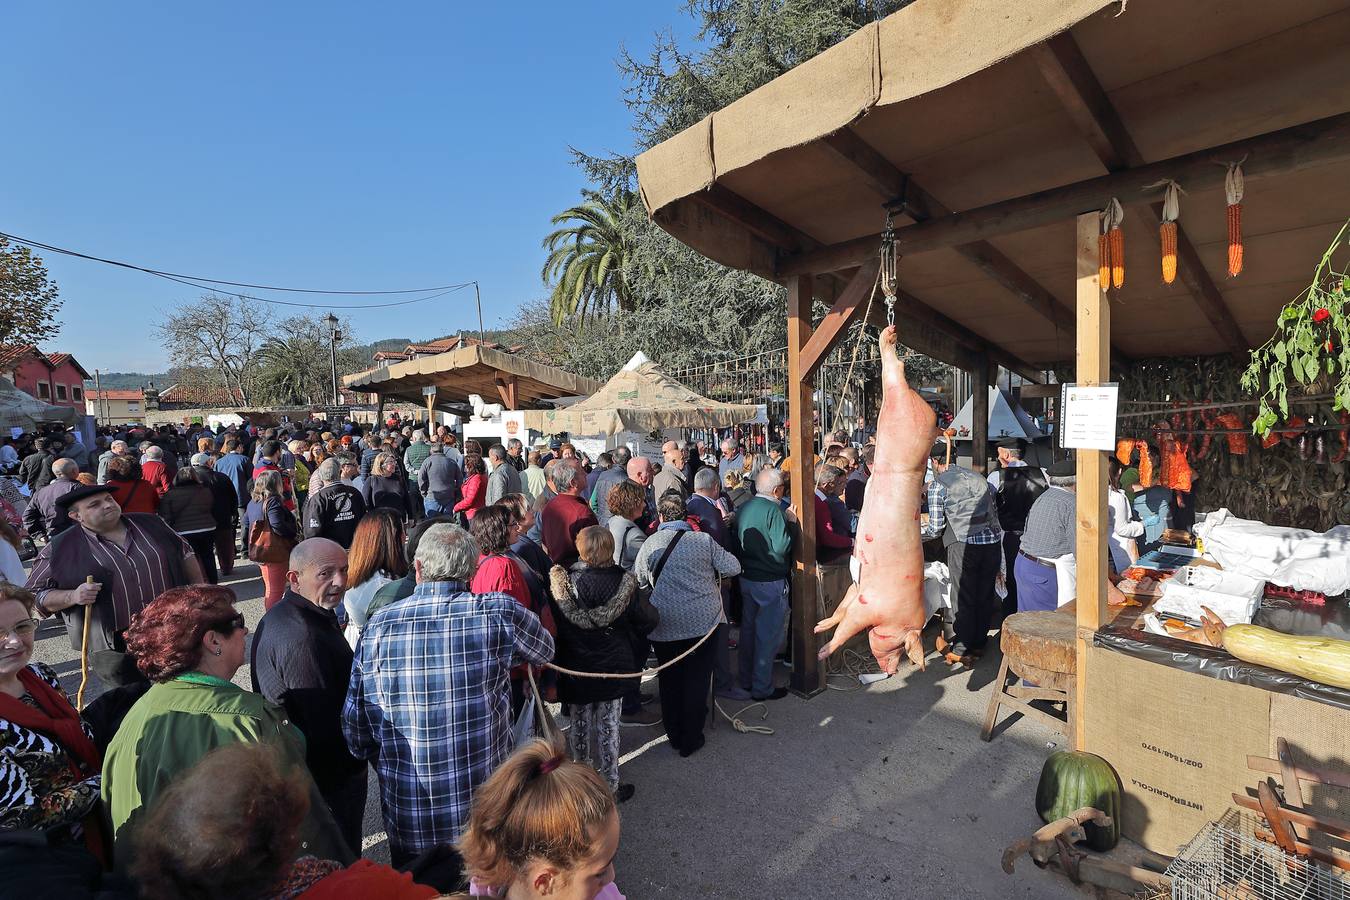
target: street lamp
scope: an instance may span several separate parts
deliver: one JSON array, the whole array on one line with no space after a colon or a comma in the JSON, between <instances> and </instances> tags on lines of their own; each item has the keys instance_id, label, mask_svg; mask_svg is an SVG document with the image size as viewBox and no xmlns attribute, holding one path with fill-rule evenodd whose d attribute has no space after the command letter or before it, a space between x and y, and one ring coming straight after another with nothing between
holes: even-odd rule
<instances>
[{"instance_id":1,"label":"street lamp","mask_svg":"<svg viewBox=\"0 0 1350 900\"><path fill-rule=\"evenodd\" d=\"M339 407L339 391L336 367L336 343L340 336L338 328L340 323L338 318L330 312L323 320L330 330L330 351L332 382L332 407Z\"/></svg>"}]
</instances>

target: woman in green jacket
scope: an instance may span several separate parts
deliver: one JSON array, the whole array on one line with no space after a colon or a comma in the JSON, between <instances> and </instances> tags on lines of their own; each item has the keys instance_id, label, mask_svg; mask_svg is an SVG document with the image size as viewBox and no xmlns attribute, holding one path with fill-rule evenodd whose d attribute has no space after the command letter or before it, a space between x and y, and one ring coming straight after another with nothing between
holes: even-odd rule
<instances>
[{"instance_id":1,"label":"woman in green jacket","mask_svg":"<svg viewBox=\"0 0 1350 900\"><path fill-rule=\"evenodd\" d=\"M129 651L154 685L130 710L106 751L101 794L111 816L114 832L114 856L117 870L125 871L133 859L137 826L158 795L178 776L215 748L238 742L267 742L277 746L288 765L304 768L304 739L280 707L230 681L245 660L246 621L234 608L234 593L226 587L195 585L165 591L133 619L125 637ZM307 772L305 779L314 801L301 829L301 853L348 863L353 859Z\"/></svg>"}]
</instances>

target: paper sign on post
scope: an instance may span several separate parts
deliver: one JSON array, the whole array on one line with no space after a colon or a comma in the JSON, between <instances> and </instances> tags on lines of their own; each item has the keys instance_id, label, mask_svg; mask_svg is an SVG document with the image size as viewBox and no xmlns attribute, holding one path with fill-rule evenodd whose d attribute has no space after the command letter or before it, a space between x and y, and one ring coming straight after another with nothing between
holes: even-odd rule
<instances>
[{"instance_id":1,"label":"paper sign on post","mask_svg":"<svg viewBox=\"0 0 1350 900\"><path fill-rule=\"evenodd\" d=\"M1116 421L1118 401L1118 383L1108 383L1099 385L1063 384L1061 392L1060 433L1062 447L1066 449L1081 449L1114 451L1116 441Z\"/></svg>"}]
</instances>

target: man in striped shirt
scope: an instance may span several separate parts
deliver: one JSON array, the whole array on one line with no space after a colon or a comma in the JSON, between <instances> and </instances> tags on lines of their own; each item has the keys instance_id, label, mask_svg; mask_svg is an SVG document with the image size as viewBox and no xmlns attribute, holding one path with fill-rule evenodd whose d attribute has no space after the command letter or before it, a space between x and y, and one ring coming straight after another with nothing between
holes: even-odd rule
<instances>
[{"instance_id":1,"label":"man in striped shirt","mask_svg":"<svg viewBox=\"0 0 1350 900\"><path fill-rule=\"evenodd\" d=\"M134 616L167 589L206 580L192 547L157 516L148 514L124 514L111 493L111 485L80 486L57 500L76 527L69 528L45 545L34 564L26 585L37 597L37 608L43 616L62 615L74 650L82 647L85 615L89 615L88 649L91 653L101 651L126 652L123 634Z\"/></svg>"}]
</instances>

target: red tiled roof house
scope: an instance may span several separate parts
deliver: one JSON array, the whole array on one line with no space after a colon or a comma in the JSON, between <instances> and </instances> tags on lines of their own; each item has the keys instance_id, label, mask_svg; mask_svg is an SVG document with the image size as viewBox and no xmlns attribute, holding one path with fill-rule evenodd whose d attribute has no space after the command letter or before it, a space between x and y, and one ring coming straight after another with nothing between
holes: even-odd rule
<instances>
[{"instance_id":1,"label":"red tiled roof house","mask_svg":"<svg viewBox=\"0 0 1350 900\"><path fill-rule=\"evenodd\" d=\"M58 352L47 354L30 345L0 345L0 374L12 381L17 388L47 403L73 408L86 415L86 399L84 393L84 382L92 377L71 354Z\"/></svg>"}]
</instances>

